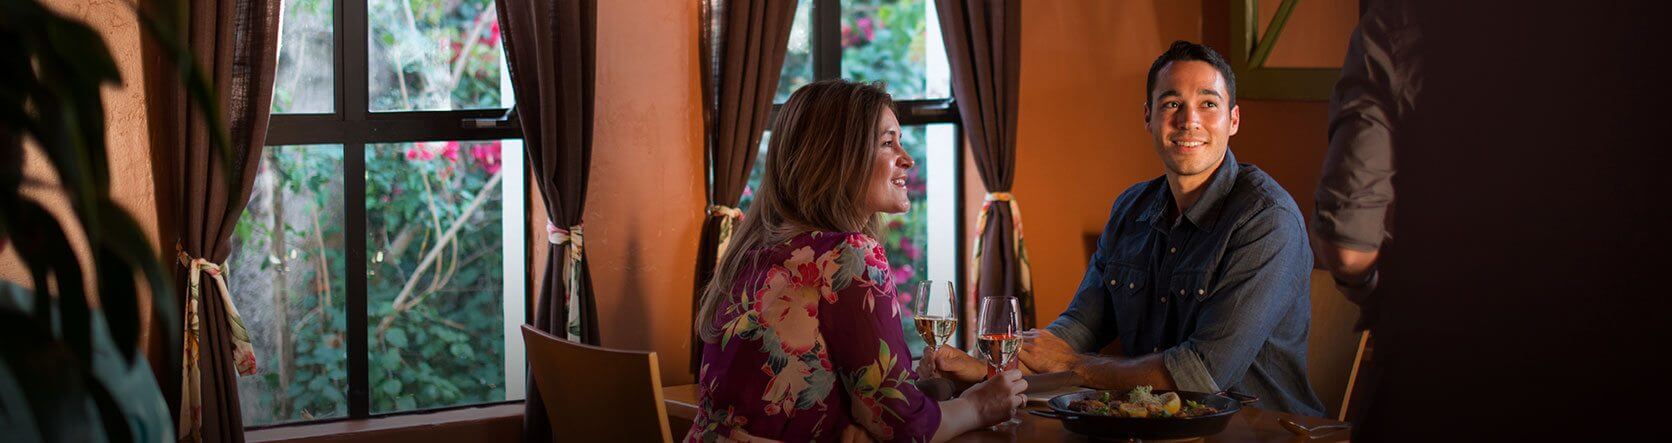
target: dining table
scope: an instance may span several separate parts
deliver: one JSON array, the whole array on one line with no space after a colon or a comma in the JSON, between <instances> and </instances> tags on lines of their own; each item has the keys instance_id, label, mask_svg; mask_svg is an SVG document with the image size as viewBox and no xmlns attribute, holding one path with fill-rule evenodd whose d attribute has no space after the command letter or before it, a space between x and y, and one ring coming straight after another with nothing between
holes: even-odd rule
<instances>
[{"instance_id":1,"label":"dining table","mask_svg":"<svg viewBox=\"0 0 1672 443\"><path fill-rule=\"evenodd\" d=\"M1301 416L1246 405L1235 414L1222 432L1201 438L1177 440L1143 440L1150 441L1260 442L1296 442L1319 443L1349 441L1351 430L1334 431L1313 436L1300 435L1285 428L1279 421L1286 419L1305 427L1345 424L1338 421L1324 418ZM1084 442L1109 440L1074 433L1066 429L1060 420L1031 414L1028 410L1049 410L1042 404L1032 402L1017 414L1021 423L1002 431L986 429L963 434L951 440L955 442ZM698 410L697 385L691 384L664 387L664 399L668 414L672 422L689 424L695 417ZM687 429L672 429L676 437L682 437Z\"/></svg>"}]
</instances>

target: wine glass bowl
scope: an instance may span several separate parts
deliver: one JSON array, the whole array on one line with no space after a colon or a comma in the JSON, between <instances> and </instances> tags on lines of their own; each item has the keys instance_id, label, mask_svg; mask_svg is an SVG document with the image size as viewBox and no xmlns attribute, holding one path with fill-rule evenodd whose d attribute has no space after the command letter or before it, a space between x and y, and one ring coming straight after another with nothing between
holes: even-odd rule
<instances>
[{"instance_id":1,"label":"wine glass bowl","mask_svg":"<svg viewBox=\"0 0 1672 443\"><path fill-rule=\"evenodd\" d=\"M1007 369L1014 362L1021 347L1019 306L1017 298L1005 296L988 296L982 298L979 305L978 346L992 370L993 377ZM1013 411L1010 420L994 426L993 430L1003 430L1020 423Z\"/></svg>"},{"instance_id":2,"label":"wine glass bowl","mask_svg":"<svg viewBox=\"0 0 1672 443\"><path fill-rule=\"evenodd\" d=\"M916 297L913 302L914 306L914 324L919 335L930 348L929 352L934 352L949 342L957 328L958 321L953 312L955 292L951 281L931 281L925 280L918 285Z\"/></svg>"}]
</instances>

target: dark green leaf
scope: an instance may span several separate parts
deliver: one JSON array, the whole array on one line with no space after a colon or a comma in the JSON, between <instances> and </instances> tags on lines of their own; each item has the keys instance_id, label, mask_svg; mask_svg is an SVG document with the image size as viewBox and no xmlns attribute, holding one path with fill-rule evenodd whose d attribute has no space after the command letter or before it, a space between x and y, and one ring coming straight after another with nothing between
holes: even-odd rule
<instances>
[{"instance_id":1,"label":"dark green leaf","mask_svg":"<svg viewBox=\"0 0 1672 443\"><path fill-rule=\"evenodd\" d=\"M384 337L388 344L397 348L403 348L407 347L407 335L404 329L398 328L391 328L386 332Z\"/></svg>"}]
</instances>

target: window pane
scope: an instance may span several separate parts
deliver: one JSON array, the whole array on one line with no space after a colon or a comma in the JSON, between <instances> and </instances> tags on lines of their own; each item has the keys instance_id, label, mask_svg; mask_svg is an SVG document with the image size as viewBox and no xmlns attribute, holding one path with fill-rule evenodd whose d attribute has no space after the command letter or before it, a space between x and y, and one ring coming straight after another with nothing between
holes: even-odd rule
<instances>
[{"instance_id":1,"label":"window pane","mask_svg":"<svg viewBox=\"0 0 1672 443\"><path fill-rule=\"evenodd\" d=\"M884 81L895 100L950 98L950 77L938 22L933 15L931 3L925 0L850 0L842 2L841 46L843 78L860 81Z\"/></svg>"},{"instance_id":2,"label":"window pane","mask_svg":"<svg viewBox=\"0 0 1672 443\"><path fill-rule=\"evenodd\" d=\"M783 103L795 89L813 81L815 75L812 64L812 54L813 48L811 18L813 6L811 0L799 0L794 17L785 58L774 103Z\"/></svg>"},{"instance_id":3,"label":"window pane","mask_svg":"<svg viewBox=\"0 0 1672 443\"><path fill-rule=\"evenodd\" d=\"M371 145L366 151L367 287L370 402L372 413L394 412L505 400L503 289L505 251L502 242L502 146L502 141L466 142L449 141Z\"/></svg>"},{"instance_id":4,"label":"window pane","mask_svg":"<svg viewBox=\"0 0 1672 443\"><path fill-rule=\"evenodd\" d=\"M260 367L257 376L237 378L244 424L253 425L346 416L347 404L344 237L343 158L341 145L267 147L262 155L250 200L234 231L227 275L234 302L246 324Z\"/></svg>"},{"instance_id":5,"label":"window pane","mask_svg":"<svg viewBox=\"0 0 1672 443\"><path fill-rule=\"evenodd\" d=\"M501 42L496 10L491 0L368 0L369 51L368 72L369 106L372 111L407 111L505 108L501 98Z\"/></svg>"},{"instance_id":6,"label":"window pane","mask_svg":"<svg viewBox=\"0 0 1672 443\"><path fill-rule=\"evenodd\" d=\"M333 0L283 0L283 11L271 112L276 113L334 113Z\"/></svg>"}]
</instances>

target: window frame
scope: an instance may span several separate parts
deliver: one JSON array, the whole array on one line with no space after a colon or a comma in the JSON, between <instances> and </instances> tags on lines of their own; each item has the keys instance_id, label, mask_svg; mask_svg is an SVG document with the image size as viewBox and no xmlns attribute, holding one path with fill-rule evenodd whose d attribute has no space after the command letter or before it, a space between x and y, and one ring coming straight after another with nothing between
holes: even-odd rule
<instances>
[{"instance_id":1,"label":"window frame","mask_svg":"<svg viewBox=\"0 0 1672 443\"><path fill-rule=\"evenodd\" d=\"M967 246L965 215L967 210L963 193L965 183L966 141L962 122L954 97L945 98L901 100L895 102L896 116L901 126L926 126L936 124L951 124L954 132L954 188L958 194L953 198L956 223L954 236L956 247L954 253L956 287L968 288ZM840 78L842 70L841 26L842 0L810 0L812 7L810 20L811 60L814 81ZM968 334L956 334L956 346L967 349L970 344ZM768 121L776 121L783 104L774 101ZM963 307L965 291L960 291L955 307ZM964 309L953 309L962 320ZM933 0L925 0L925 7L933 8Z\"/></svg>"},{"instance_id":2,"label":"window frame","mask_svg":"<svg viewBox=\"0 0 1672 443\"><path fill-rule=\"evenodd\" d=\"M332 0L333 111L329 113L274 113L270 117L264 148L293 145L341 144L343 150L344 236L351 239L366 237L366 165L364 152L368 144L434 141L482 141L524 138L520 125L508 109L373 112L369 110L369 0ZM370 413L369 356L367 289L367 248L363 241L344 244L345 269L346 371L348 384L346 416L246 426L245 431L414 414L516 403L524 400L505 400L379 413ZM523 322L530 318L531 283L525 272ZM524 208L532 207L529 193L521 189ZM516 216L524 232L527 228L524 214ZM525 251L532 250L531 238L524 237ZM519 173L528 178L527 163ZM520 151L508 155L525 155Z\"/></svg>"}]
</instances>

